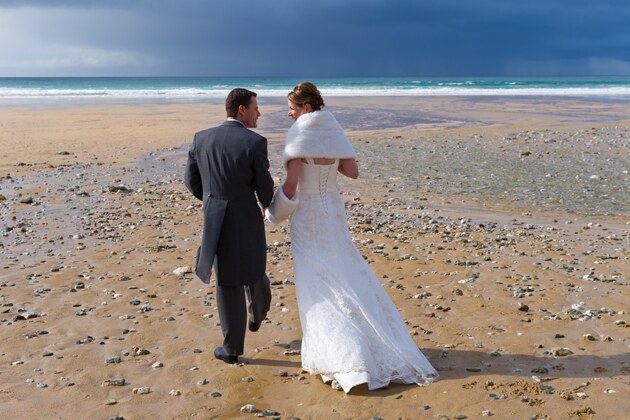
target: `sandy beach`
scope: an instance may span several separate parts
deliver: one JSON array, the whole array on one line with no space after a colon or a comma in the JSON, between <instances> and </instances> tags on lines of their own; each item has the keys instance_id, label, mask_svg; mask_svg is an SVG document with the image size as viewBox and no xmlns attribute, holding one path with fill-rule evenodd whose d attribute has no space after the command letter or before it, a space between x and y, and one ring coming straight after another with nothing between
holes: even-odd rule
<instances>
[{"instance_id":1,"label":"sandy beach","mask_svg":"<svg viewBox=\"0 0 630 420\"><path fill-rule=\"evenodd\" d=\"M327 105L346 129L357 152L361 177L341 183L353 239L400 311L415 342L440 373L440 380L425 387L394 385L375 392L359 387L347 395L300 370L301 332L295 298L288 227L267 225L268 274L272 282L273 300L268 319L257 333L248 333L241 364L232 366L214 359L212 351L222 340L213 288L200 282L190 271L200 240L201 206L181 183L187 148L195 132L224 120L223 105L216 103L14 105L0 107L0 260L0 417L10 419L187 419L268 417L286 419L622 419L630 410L630 101L567 98L341 97L327 99ZM282 181L281 155L283 136L291 122L281 98L259 98L262 114L257 131L268 137L272 173L277 183Z\"/></svg>"}]
</instances>

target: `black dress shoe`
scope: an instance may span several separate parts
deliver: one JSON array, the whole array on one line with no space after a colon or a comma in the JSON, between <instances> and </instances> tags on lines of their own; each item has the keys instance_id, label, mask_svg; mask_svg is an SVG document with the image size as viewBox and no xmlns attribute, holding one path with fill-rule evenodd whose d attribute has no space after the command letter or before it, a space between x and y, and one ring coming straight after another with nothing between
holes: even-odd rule
<instances>
[{"instance_id":1,"label":"black dress shoe","mask_svg":"<svg viewBox=\"0 0 630 420\"><path fill-rule=\"evenodd\" d=\"M248 323L248 327L251 332L255 332L259 330L260 327L262 322L260 322L256 323L251 321Z\"/></svg>"},{"instance_id":2,"label":"black dress shoe","mask_svg":"<svg viewBox=\"0 0 630 420\"><path fill-rule=\"evenodd\" d=\"M233 364L237 363L238 361L238 356L234 355L230 355L226 353L223 347L218 347L214 350L214 354L215 358L221 360L226 363Z\"/></svg>"}]
</instances>

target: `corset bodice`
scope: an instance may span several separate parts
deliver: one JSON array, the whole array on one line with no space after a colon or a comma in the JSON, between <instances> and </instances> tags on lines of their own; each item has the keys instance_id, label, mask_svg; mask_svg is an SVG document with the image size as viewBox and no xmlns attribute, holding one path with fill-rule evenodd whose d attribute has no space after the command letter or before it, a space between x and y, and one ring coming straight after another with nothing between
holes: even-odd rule
<instances>
[{"instance_id":1,"label":"corset bodice","mask_svg":"<svg viewBox=\"0 0 630 420\"><path fill-rule=\"evenodd\" d=\"M302 193L324 194L329 191L337 191L337 172L339 164L338 159L332 164L327 165L307 163L302 163L301 168L298 185L298 190Z\"/></svg>"}]
</instances>

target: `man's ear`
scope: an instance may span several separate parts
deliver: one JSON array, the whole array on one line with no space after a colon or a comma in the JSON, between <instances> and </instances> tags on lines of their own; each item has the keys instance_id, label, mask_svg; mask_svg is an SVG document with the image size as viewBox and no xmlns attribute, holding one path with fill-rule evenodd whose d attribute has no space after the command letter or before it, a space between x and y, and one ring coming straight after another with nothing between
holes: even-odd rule
<instances>
[{"instance_id":1,"label":"man's ear","mask_svg":"<svg viewBox=\"0 0 630 420\"><path fill-rule=\"evenodd\" d=\"M240 114L245 112L246 108L244 105L239 105L238 112Z\"/></svg>"}]
</instances>

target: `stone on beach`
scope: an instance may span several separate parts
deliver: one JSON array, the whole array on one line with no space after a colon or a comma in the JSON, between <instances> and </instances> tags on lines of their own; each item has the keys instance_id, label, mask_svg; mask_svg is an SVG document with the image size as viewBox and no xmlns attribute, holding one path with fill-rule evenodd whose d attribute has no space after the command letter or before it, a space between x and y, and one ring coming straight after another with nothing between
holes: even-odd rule
<instances>
[{"instance_id":1,"label":"stone on beach","mask_svg":"<svg viewBox=\"0 0 630 420\"><path fill-rule=\"evenodd\" d=\"M245 413L255 413L259 412L259 410L255 405L251 404L246 404L240 408L240 412Z\"/></svg>"},{"instance_id":2,"label":"stone on beach","mask_svg":"<svg viewBox=\"0 0 630 420\"><path fill-rule=\"evenodd\" d=\"M179 267L174 270L173 269L173 274L177 275L178 276L182 276L193 272L193 268L190 266L181 266L183 267Z\"/></svg>"},{"instance_id":3,"label":"stone on beach","mask_svg":"<svg viewBox=\"0 0 630 420\"><path fill-rule=\"evenodd\" d=\"M551 349L550 353L552 356L565 357L573 354L575 353L568 348L563 347L561 348L555 348Z\"/></svg>"},{"instance_id":4,"label":"stone on beach","mask_svg":"<svg viewBox=\"0 0 630 420\"><path fill-rule=\"evenodd\" d=\"M102 386L123 386L127 383L126 382L125 378L119 377L113 377L107 379L102 382Z\"/></svg>"},{"instance_id":5,"label":"stone on beach","mask_svg":"<svg viewBox=\"0 0 630 420\"><path fill-rule=\"evenodd\" d=\"M136 346L132 347L132 354L135 356L147 355L151 353L148 349Z\"/></svg>"},{"instance_id":6,"label":"stone on beach","mask_svg":"<svg viewBox=\"0 0 630 420\"><path fill-rule=\"evenodd\" d=\"M15 316L14 321L24 320L28 320L28 319L40 317L45 316L45 314L40 312L30 311L26 311Z\"/></svg>"}]
</instances>

